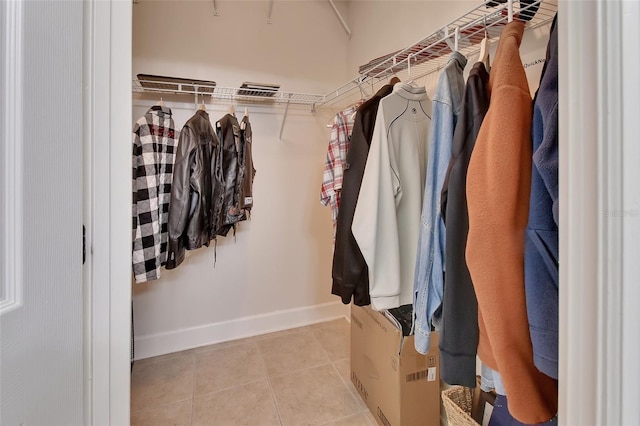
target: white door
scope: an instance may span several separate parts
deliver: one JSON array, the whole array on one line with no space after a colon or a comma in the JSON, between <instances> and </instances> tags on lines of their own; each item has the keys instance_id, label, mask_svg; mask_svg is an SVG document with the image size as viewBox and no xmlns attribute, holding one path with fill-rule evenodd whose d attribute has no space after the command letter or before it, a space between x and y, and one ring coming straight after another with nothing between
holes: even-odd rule
<instances>
[{"instance_id":1,"label":"white door","mask_svg":"<svg viewBox=\"0 0 640 426\"><path fill-rule=\"evenodd\" d=\"M0 424L5 425L83 425L83 355L82 204L83 178L82 161L83 1L48 1L4 0L0 2L0 78L2 86L0 100L0 128L3 133L0 157L0 233L0 274L2 278L0 285Z\"/></svg>"}]
</instances>

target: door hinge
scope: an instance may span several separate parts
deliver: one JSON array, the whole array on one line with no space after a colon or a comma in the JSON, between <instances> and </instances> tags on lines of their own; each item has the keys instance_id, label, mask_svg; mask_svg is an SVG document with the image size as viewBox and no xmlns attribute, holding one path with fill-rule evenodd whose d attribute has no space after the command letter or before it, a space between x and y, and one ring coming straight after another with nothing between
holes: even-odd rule
<instances>
[{"instance_id":1,"label":"door hinge","mask_svg":"<svg viewBox=\"0 0 640 426\"><path fill-rule=\"evenodd\" d=\"M83 224L83 231L82 250L82 264L84 265L86 261L86 228Z\"/></svg>"}]
</instances>

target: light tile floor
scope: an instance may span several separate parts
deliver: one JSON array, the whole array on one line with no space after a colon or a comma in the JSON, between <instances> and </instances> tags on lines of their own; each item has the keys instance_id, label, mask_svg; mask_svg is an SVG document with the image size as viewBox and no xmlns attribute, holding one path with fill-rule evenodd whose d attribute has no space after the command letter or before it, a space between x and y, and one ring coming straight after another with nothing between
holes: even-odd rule
<instances>
[{"instance_id":1,"label":"light tile floor","mask_svg":"<svg viewBox=\"0 0 640 426\"><path fill-rule=\"evenodd\" d=\"M304 425L349 426L375 426L376 422L350 381L349 350L349 323L344 319L194 349L134 362L132 376L131 403L131 425L230 426L300 426Z\"/></svg>"}]
</instances>

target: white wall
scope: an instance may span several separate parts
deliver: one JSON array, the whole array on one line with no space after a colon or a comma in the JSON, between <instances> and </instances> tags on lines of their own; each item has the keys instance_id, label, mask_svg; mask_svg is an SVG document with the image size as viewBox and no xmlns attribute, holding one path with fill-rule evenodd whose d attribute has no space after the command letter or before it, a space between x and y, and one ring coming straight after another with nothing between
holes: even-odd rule
<instances>
[{"instance_id":1,"label":"white wall","mask_svg":"<svg viewBox=\"0 0 640 426\"><path fill-rule=\"evenodd\" d=\"M311 113L309 108L290 108L282 140L278 140L284 110L280 107L249 106L254 135L253 146L256 175L254 189L254 207L251 221L241 223L236 237L219 238L215 266L213 246L190 252L184 263L175 270L165 271L159 280L133 286L136 347L137 359L215 342L311 323L344 315L347 309L330 291L332 245L330 211L319 203L323 166L329 135L326 125L331 113ZM222 86L237 87L244 81L279 83L285 91L323 93L342 83L346 77L347 36L327 1L279 1L274 4L271 24L267 23L268 1L218 1L219 16L213 16L212 1L140 1L134 7L133 54L133 74L142 73L211 80ZM165 102L173 109L176 126L180 128L195 111L190 99L175 102L175 98L165 97ZM134 96L133 120L137 119L155 102L154 98ZM222 117L229 106L224 104L209 104L207 108L213 120ZM244 104L237 107L239 117Z\"/></svg>"},{"instance_id":2,"label":"white wall","mask_svg":"<svg viewBox=\"0 0 640 426\"><path fill-rule=\"evenodd\" d=\"M163 1L141 0L134 7L134 72L153 73L216 81L220 86L237 87L247 78L251 81L280 83L285 91L324 93L346 78L347 36L328 2L320 0L288 1L275 1L271 17L272 24L267 23L269 1L217 1L219 16L213 16L213 2L198 0ZM348 10L338 1L346 17Z\"/></svg>"},{"instance_id":3,"label":"white wall","mask_svg":"<svg viewBox=\"0 0 640 426\"><path fill-rule=\"evenodd\" d=\"M373 59L406 47L424 38L465 13L480 3L479 1L462 0L448 1L440 0L406 1L401 0L373 1L356 0L349 2L349 21L353 34L349 43L349 49L348 70L349 74L355 76L359 66L366 64Z\"/></svg>"}]
</instances>

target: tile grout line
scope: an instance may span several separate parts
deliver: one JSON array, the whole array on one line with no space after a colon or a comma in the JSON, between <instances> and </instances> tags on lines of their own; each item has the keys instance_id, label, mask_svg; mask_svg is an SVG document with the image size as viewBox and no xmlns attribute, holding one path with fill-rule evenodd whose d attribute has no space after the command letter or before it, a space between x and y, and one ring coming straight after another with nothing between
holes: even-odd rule
<instances>
[{"instance_id":1,"label":"tile grout line","mask_svg":"<svg viewBox=\"0 0 640 426\"><path fill-rule=\"evenodd\" d=\"M130 402L130 411L129 418L135 413L151 410L156 410L162 407L165 407L169 405L187 401L193 397L193 392L190 397L166 401L160 404L154 405L145 405L141 408L133 409L133 403L132 405L134 389L133 379L135 372L131 376L130 393L131 391ZM194 366L194 360L193 355L185 354L181 356L169 359L160 360L160 362L155 362L152 364L145 365L141 367L138 367L138 371L143 368L152 367L157 368L157 364L161 362L165 362L168 364L165 368L170 368L176 366L176 360L180 359L183 360L190 356L191 356L192 369ZM178 378L183 378L185 377L182 373ZM155 391L152 395L156 395Z\"/></svg>"},{"instance_id":2,"label":"tile grout line","mask_svg":"<svg viewBox=\"0 0 640 426\"><path fill-rule=\"evenodd\" d=\"M281 417L279 407L276 398L275 392L273 389L270 378L267 375L267 383L269 387L272 399L278 420L280 426L283 426L282 418Z\"/></svg>"},{"instance_id":3,"label":"tile grout line","mask_svg":"<svg viewBox=\"0 0 640 426\"><path fill-rule=\"evenodd\" d=\"M323 364L314 365L281 373L276 374L268 375L268 378L275 378L291 374L298 374L304 371L316 368L327 366L332 364L332 363L329 359L329 361L322 363Z\"/></svg>"},{"instance_id":4,"label":"tile grout line","mask_svg":"<svg viewBox=\"0 0 640 426\"><path fill-rule=\"evenodd\" d=\"M322 343L315 334L311 329L310 334L315 341L316 341L328 360L331 364L333 363L332 356L324 347Z\"/></svg>"},{"instance_id":5,"label":"tile grout line","mask_svg":"<svg viewBox=\"0 0 640 426\"><path fill-rule=\"evenodd\" d=\"M283 372L279 372L275 374L271 374L267 369L267 376L271 377L271 376L275 377L291 373L299 372L308 369L326 365L332 363L331 357L329 353L325 350L321 343L313 333L309 330L299 331L300 334L307 333L318 345L320 349L325 356L325 361L320 364L308 366L310 365L306 365L303 367ZM260 354L264 361L263 354L259 344L257 342L258 349L260 350ZM266 366L266 360L265 362L265 368Z\"/></svg>"},{"instance_id":6,"label":"tile grout line","mask_svg":"<svg viewBox=\"0 0 640 426\"><path fill-rule=\"evenodd\" d=\"M279 408L274 390L271 382L271 378L268 372L267 366L261 349L259 344L256 343L257 351L259 356L263 363L267 382L270 392L273 404L276 411L277 418L280 426L283 426L283 424Z\"/></svg>"},{"instance_id":7,"label":"tile grout line","mask_svg":"<svg viewBox=\"0 0 640 426\"><path fill-rule=\"evenodd\" d=\"M337 422L348 419L350 417L356 416L361 414L364 413L365 413L365 411L361 411L359 412L350 414L333 420L323 423L320 425L317 426L325 426L329 424ZM369 421L367 418L367 422L369 423ZM375 426L377 425L372 425Z\"/></svg>"},{"instance_id":8,"label":"tile grout line","mask_svg":"<svg viewBox=\"0 0 640 426\"><path fill-rule=\"evenodd\" d=\"M359 394L354 394L349 386L352 382L347 382L340 373L335 363L336 362L342 361L346 359L351 359L349 358L342 358L342 359L334 361L331 363L334 369L337 373L340 378L347 388L351 397L355 399L358 406L360 405L360 400L364 404L365 408L357 413L355 414L364 413L366 418L366 413L371 413L368 407ZM371 423L368 417L366 422ZM375 423L370 426L378 426Z\"/></svg>"},{"instance_id":9,"label":"tile grout line","mask_svg":"<svg viewBox=\"0 0 640 426\"><path fill-rule=\"evenodd\" d=\"M275 400L275 391L274 391L271 383L271 379L282 376L292 374L298 374L302 372L328 366L333 368L335 372L339 377L343 384L344 382L331 361L320 365L319 365L297 370L290 372L285 373L272 376L268 376L268 381L269 385L272 390L272 394L274 398L274 401L279 418L280 415L277 402ZM351 416L356 415L363 411L357 411L350 414L340 418L331 420L322 424L325 425L331 422L347 417ZM349 395L353 398L355 398L349 389L347 389ZM280 418L281 426L282 424L282 419ZM357 406L357 400L356 403Z\"/></svg>"},{"instance_id":10,"label":"tile grout line","mask_svg":"<svg viewBox=\"0 0 640 426\"><path fill-rule=\"evenodd\" d=\"M191 412L190 421L189 425L193 426L194 417L195 401L196 376L196 361L197 361L195 353L192 353L193 358L192 381L191 407Z\"/></svg>"},{"instance_id":11,"label":"tile grout line","mask_svg":"<svg viewBox=\"0 0 640 426\"><path fill-rule=\"evenodd\" d=\"M348 383L346 382L342 376L333 362L332 361L331 365L338 376L347 389L347 390L354 400L358 406L360 405L358 399L361 399L359 395L354 395L350 388L349 387L350 382Z\"/></svg>"},{"instance_id":12,"label":"tile grout line","mask_svg":"<svg viewBox=\"0 0 640 426\"><path fill-rule=\"evenodd\" d=\"M199 398L209 396L216 393L229 390L248 385L264 381L268 378L268 373L266 368L266 364L259 350L259 344L251 342L247 342L246 344L255 346L258 350L258 354L264 365L264 376L257 379L246 382L233 384L233 385L223 387L207 392L199 394L195 394L195 378L194 381L194 389L193 396L194 400L197 396Z\"/></svg>"},{"instance_id":13,"label":"tile grout line","mask_svg":"<svg viewBox=\"0 0 640 426\"><path fill-rule=\"evenodd\" d=\"M131 417L132 415L147 411L151 411L155 410L171 405L182 403L191 399L189 398L179 400L170 402L155 406L145 408L131 411L130 413Z\"/></svg>"},{"instance_id":14,"label":"tile grout line","mask_svg":"<svg viewBox=\"0 0 640 426\"><path fill-rule=\"evenodd\" d=\"M241 387L265 381L264 380L268 378L266 376L264 377L259 379L244 383L226 387L218 389L213 391L200 394L196 395L194 395L194 398L201 398L208 397L212 395L220 392L227 391Z\"/></svg>"}]
</instances>

